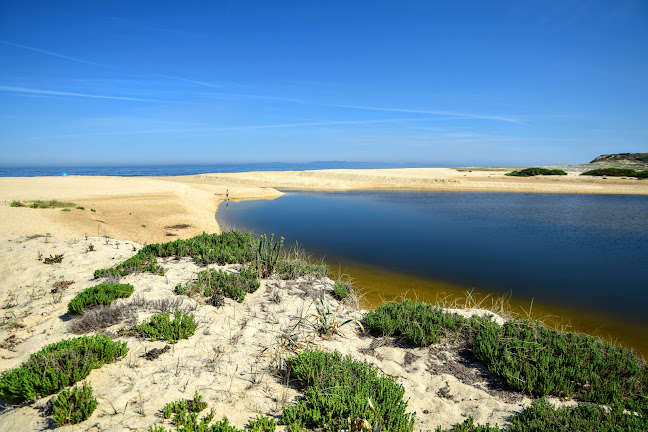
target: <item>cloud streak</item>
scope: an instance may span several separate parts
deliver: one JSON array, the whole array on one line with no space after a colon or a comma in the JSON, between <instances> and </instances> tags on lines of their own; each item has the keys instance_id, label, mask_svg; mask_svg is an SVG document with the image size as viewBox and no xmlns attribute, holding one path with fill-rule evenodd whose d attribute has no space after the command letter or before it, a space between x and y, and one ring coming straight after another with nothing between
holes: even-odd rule
<instances>
[{"instance_id":1,"label":"cloud streak","mask_svg":"<svg viewBox=\"0 0 648 432\"><path fill-rule=\"evenodd\" d=\"M326 106L362 110L390 112L416 113L421 114L445 116L472 119L477 119L494 120L518 124L523 123L517 118L507 116L473 113L465 113L453 111L435 110L424 110L401 108L378 107L338 104L324 104L321 106Z\"/></svg>"},{"instance_id":2,"label":"cloud streak","mask_svg":"<svg viewBox=\"0 0 648 432\"><path fill-rule=\"evenodd\" d=\"M190 128L168 129L156 129L132 131L111 131L88 133L33 137L32 139L41 139L64 138L94 136L129 135L152 134L175 133L196 133L223 132L241 130L268 129L302 127L335 126L390 123L394 123L416 121L434 121L434 118L393 118L391 119L353 120L305 122L258 125L247 125L207 128Z\"/></svg>"},{"instance_id":3,"label":"cloud streak","mask_svg":"<svg viewBox=\"0 0 648 432\"><path fill-rule=\"evenodd\" d=\"M62 91L47 90L41 89L36 89L20 87L0 85L0 91L23 94L38 95L61 96L76 97L100 99L119 100L147 102L169 102L167 101L152 99L135 98L129 97L100 95Z\"/></svg>"},{"instance_id":4,"label":"cloud streak","mask_svg":"<svg viewBox=\"0 0 648 432\"><path fill-rule=\"evenodd\" d=\"M69 56L46 50L14 43L0 40L0 43L7 45L21 48L41 53L51 56L57 57L77 62L82 63L103 67L108 67L108 66L98 63L78 58Z\"/></svg>"}]
</instances>

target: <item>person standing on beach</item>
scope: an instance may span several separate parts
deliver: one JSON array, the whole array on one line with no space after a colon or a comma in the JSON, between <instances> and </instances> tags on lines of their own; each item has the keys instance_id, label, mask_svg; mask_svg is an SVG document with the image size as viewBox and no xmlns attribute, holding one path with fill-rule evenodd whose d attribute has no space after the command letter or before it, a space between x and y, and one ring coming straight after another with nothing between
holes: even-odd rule
<instances>
[{"instance_id":1,"label":"person standing on beach","mask_svg":"<svg viewBox=\"0 0 648 432\"><path fill-rule=\"evenodd\" d=\"M229 198L229 191L227 188L226 193L226 199L228 202Z\"/></svg>"}]
</instances>

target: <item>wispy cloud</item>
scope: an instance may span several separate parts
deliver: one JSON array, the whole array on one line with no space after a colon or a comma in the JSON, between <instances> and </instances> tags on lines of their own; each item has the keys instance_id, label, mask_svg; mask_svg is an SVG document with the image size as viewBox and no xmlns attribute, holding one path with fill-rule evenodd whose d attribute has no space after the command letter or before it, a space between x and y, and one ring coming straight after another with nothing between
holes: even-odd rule
<instances>
[{"instance_id":1,"label":"wispy cloud","mask_svg":"<svg viewBox=\"0 0 648 432\"><path fill-rule=\"evenodd\" d=\"M356 110L429 115L442 116L448 119L466 119L487 120L517 124L525 124L522 119L512 116L465 112L442 110L436 110L372 106L348 104L341 104L322 103L278 96L272 96L254 93L211 92L207 94L216 97L243 99L271 100L303 105L325 107L351 109ZM114 67L42 49L0 40L2 44L21 48L73 61L97 66L105 68L116 69ZM105 99L114 99L148 101L157 101L159 100L108 96L63 92L54 92L43 90L41 91L28 91L32 93L66 96L91 97ZM227 86L211 83L206 81L162 74L150 75L172 80L217 89L223 89Z\"/></svg>"},{"instance_id":2,"label":"wispy cloud","mask_svg":"<svg viewBox=\"0 0 648 432\"><path fill-rule=\"evenodd\" d=\"M494 120L518 124L523 122L518 118L507 116L473 113L466 113L453 111L437 110L426 110L402 108L376 107L368 106L351 105L341 104L322 104L322 106L326 106L362 110L390 112L416 113L420 114L446 116L474 119L479 119Z\"/></svg>"},{"instance_id":3,"label":"wispy cloud","mask_svg":"<svg viewBox=\"0 0 648 432\"><path fill-rule=\"evenodd\" d=\"M33 47L23 45L5 41L0 40L0 43L7 45L21 48L33 51L42 53L47 55L61 58L77 62L103 67L108 67L108 66L98 63L78 58L61 54L55 52Z\"/></svg>"},{"instance_id":4,"label":"wispy cloud","mask_svg":"<svg viewBox=\"0 0 648 432\"><path fill-rule=\"evenodd\" d=\"M168 102L163 100L136 98L117 96L95 95L96 94L79 93L63 91L59 91L39 89L0 85L0 91L23 94L37 95L63 96L101 99L120 100L150 102Z\"/></svg>"},{"instance_id":5,"label":"wispy cloud","mask_svg":"<svg viewBox=\"0 0 648 432\"><path fill-rule=\"evenodd\" d=\"M371 124L408 122L415 121L434 121L434 118L393 118L388 119L352 120L306 122L271 124L259 125L247 125L220 127L200 128L155 129L124 131L106 131L86 133L49 136L41 136L31 138L33 139L42 139L63 138L95 136L129 135L152 134L177 133L195 134L198 133L212 133L243 130L306 127L333 126Z\"/></svg>"}]
</instances>

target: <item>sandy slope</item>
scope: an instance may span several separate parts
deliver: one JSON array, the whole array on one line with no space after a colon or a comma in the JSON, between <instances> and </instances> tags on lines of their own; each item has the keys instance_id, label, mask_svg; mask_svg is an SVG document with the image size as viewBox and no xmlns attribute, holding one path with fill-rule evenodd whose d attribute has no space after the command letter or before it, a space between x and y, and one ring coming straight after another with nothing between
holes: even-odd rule
<instances>
[{"instance_id":1,"label":"sandy slope","mask_svg":"<svg viewBox=\"0 0 648 432\"><path fill-rule=\"evenodd\" d=\"M175 284L190 280L200 269L189 259L164 261L165 277L147 274L131 275L121 280L136 287L132 298L157 299L183 299L183 308L193 309L200 324L195 335L179 342L154 361L140 357L154 347L163 348L165 343L126 337L130 350L126 358L93 371L86 380L93 386L99 406L91 418L70 430L145 430L151 425L162 421L160 411L165 403L182 398L191 398L197 389L216 412L216 419L226 415L237 427L242 427L260 412L273 416L280 415L282 403L292 405L299 393L293 388L285 385L274 370L279 361L299 349L312 348L335 350L375 364L385 373L396 377L405 387L410 411L417 411L415 430L428 430L462 421L471 414L477 421L505 424L507 417L531 402L524 396L491 388L494 382L478 365L461 358L457 351L442 345L431 348L408 349L394 345L392 340L363 335L356 323L339 328L343 334L329 338L321 337L311 323L321 295L329 301L340 323L349 318L361 318L361 313L348 304L340 304L331 295L331 280L303 280L291 282L264 279L261 289L247 296L243 304L229 300L219 308L172 293ZM74 336L70 330L75 319L66 314L67 304L76 293L97 283L91 278L95 269L116 264L134 254L139 244L102 238L29 238L3 235L0 239L0 303L3 307L3 325L0 330L0 372L17 366L45 345ZM42 430L49 423L39 410L51 397L45 397L35 403L9 409L0 414L0 430ZM64 254L63 264L48 265L37 260L39 251L45 256ZM75 282L60 293L51 293L54 282L68 279ZM149 316L156 310L139 307L137 322ZM292 335L296 345L287 344L286 335ZM127 323L121 323L106 330L114 331ZM306 319L303 325L295 327L300 318ZM87 251L91 243L95 250Z\"/></svg>"}]
</instances>

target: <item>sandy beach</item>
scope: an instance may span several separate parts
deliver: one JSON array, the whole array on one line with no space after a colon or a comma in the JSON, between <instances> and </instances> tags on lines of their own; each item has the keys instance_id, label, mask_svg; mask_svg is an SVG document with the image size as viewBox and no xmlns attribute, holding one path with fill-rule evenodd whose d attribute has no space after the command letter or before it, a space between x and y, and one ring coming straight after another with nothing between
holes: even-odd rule
<instances>
[{"instance_id":1,"label":"sandy beach","mask_svg":"<svg viewBox=\"0 0 648 432\"><path fill-rule=\"evenodd\" d=\"M436 168L419 169L335 170L206 174L187 176L145 178L135 177L75 177L0 178L0 212L3 234L32 235L36 226L39 233L73 237L106 235L112 238L147 243L164 241L177 237L188 237L204 232L219 232L214 216L228 189L232 200L259 199L272 199L282 195L281 189L341 191L359 189L391 189L447 191L486 191L544 193L648 194L648 183L634 179L583 177L572 171L568 176L522 178L505 176L506 169L496 170ZM9 207L11 201L48 200L53 199L69 202L86 209L63 212L59 209L39 210Z\"/></svg>"},{"instance_id":2,"label":"sandy beach","mask_svg":"<svg viewBox=\"0 0 648 432\"><path fill-rule=\"evenodd\" d=\"M286 386L273 371L278 359L294 353L296 349L280 342L285 335L290 335L299 319L306 319L298 332L299 347L338 351L377 365L382 372L395 377L405 386L409 412L417 411L414 430L432 430L439 426L446 428L471 416L479 423L507 425L507 418L532 403L528 397L493 386L493 378L481 365L461 357L460 350L449 341L426 348L403 348L383 338L366 337L355 322L343 327L335 337L321 337L310 321L320 298L325 295L340 322L363 316L352 302L337 302L331 295L333 281L325 278L282 281L272 278L263 280L260 289L240 303L228 299L219 309L195 299L174 295L174 285L194 279L200 268L190 259L162 259L166 275L133 274L121 279L135 287L133 298L119 302L139 301L141 305L132 319L138 323L158 311L153 300L180 301L179 308L193 311L200 323L195 335L176 344L154 361L142 357L153 348L164 348L165 342L151 342L131 336L122 337L131 349L126 358L93 371L86 380L92 384L100 406L88 420L68 430L146 430L150 425L163 423L160 412L165 403L192 396L197 390L214 410L217 420L226 415L235 426L243 427L259 413L277 418L283 404L293 405L299 393L294 387ZM0 303L3 315L0 331L0 373L18 366L47 344L78 335L73 330L74 320L66 314L68 302L79 292L98 283L93 278L94 270L116 265L135 254L144 244L190 237L199 233L220 231L213 216L227 189L232 200L279 197L282 189L341 190L361 189L474 190L515 192L648 194L648 183L629 180L576 177L518 179L487 171L462 172L450 169L411 169L403 170L341 170L215 174L165 178L72 177L64 178L0 178ZM48 427L48 419L40 414L50 395L28 405L6 406L0 415L0 430L41 430ZM75 203L70 211L9 206L12 201L55 200ZM63 263L46 265L38 257L63 254ZM55 282L74 281L63 290L52 290ZM123 322L104 331L117 331ZM223 266L224 270L235 271L236 266ZM488 312L459 310L463 314Z\"/></svg>"}]
</instances>

